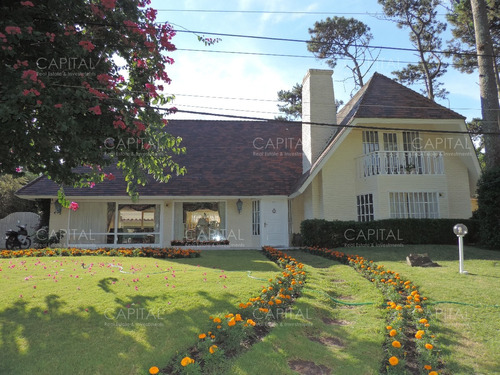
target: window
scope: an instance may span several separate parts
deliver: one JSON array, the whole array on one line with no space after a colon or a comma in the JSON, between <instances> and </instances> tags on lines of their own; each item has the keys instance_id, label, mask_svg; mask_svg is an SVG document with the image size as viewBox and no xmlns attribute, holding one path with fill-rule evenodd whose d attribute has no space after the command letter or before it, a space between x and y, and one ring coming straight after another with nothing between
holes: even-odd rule
<instances>
[{"instance_id":1,"label":"window","mask_svg":"<svg viewBox=\"0 0 500 375\"><path fill-rule=\"evenodd\" d=\"M386 151L384 163L385 163L384 169L387 174L396 174L400 173L400 167L398 150L397 143L397 133L383 133L384 151Z\"/></svg>"},{"instance_id":2,"label":"window","mask_svg":"<svg viewBox=\"0 0 500 375\"><path fill-rule=\"evenodd\" d=\"M362 137L363 141L363 153L366 154L377 151L379 151L379 147L378 132L376 131L363 131Z\"/></svg>"},{"instance_id":3,"label":"window","mask_svg":"<svg viewBox=\"0 0 500 375\"><path fill-rule=\"evenodd\" d=\"M256 200L252 202L252 234L255 235L260 235L260 201Z\"/></svg>"},{"instance_id":4,"label":"window","mask_svg":"<svg viewBox=\"0 0 500 375\"><path fill-rule=\"evenodd\" d=\"M421 139L418 131L404 131L403 134L403 143L404 151L421 151L421 145L420 141Z\"/></svg>"},{"instance_id":5,"label":"window","mask_svg":"<svg viewBox=\"0 0 500 375\"><path fill-rule=\"evenodd\" d=\"M387 151L396 151L398 150L397 145L397 134L395 133L383 133L384 145L384 150Z\"/></svg>"},{"instance_id":6,"label":"window","mask_svg":"<svg viewBox=\"0 0 500 375\"><path fill-rule=\"evenodd\" d=\"M70 212L69 231L67 239L70 244L85 244L89 245L112 244L159 244L160 240L160 205L150 204L120 204L118 205L114 202L103 203L93 202L83 202L77 211Z\"/></svg>"},{"instance_id":7,"label":"window","mask_svg":"<svg viewBox=\"0 0 500 375\"><path fill-rule=\"evenodd\" d=\"M366 194L362 195L357 195L357 209L358 221L361 222L371 221L374 220L373 194Z\"/></svg>"},{"instance_id":8,"label":"window","mask_svg":"<svg viewBox=\"0 0 500 375\"><path fill-rule=\"evenodd\" d=\"M184 202L182 203L176 203L175 209L175 213L176 239L190 240L195 241L220 241L226 239L226 202Z\"/></svg>"},{"instance_id":9,"label":"window","mask_svg":"<svg viewBox=\"0 0 500 375\"><path fill-rule=\"evenodd\" d=\"M438 193L434 192L389 192L390 210L390 214L391 218L439 218Z\"/></svg>"}]
</instances>

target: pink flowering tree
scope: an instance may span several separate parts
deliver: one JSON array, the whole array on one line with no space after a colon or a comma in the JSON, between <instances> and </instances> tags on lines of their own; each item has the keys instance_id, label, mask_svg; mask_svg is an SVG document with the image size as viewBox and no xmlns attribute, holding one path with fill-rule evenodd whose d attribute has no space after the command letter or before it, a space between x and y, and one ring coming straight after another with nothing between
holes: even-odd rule
<instances>
[{"instance_id":1,"label":"pink flowering tree","mask_svg":"<svg viewBox=\"0 0 500 375\"><path fill-rule=\"evenodd\" d=\"M116 164L128 182L128 193L134 197L138 185L145 185L149 177L166 183L173 174L182 174L186 171L175 160L175 156L184 152L180 138L167 132L165 116L175 108L168 109L170 98L161 93L170 80L166 68L174 62L167 54L175 49L171 38L176 34L169 24L155 22L157 11L149 7L150 0L53 0L47 7L47 1L35 0L28 1L14 0L1 3L0 44L0 173L14 173L21 170L44 174L61 185L92 186L106 179L114 179L113 175L105 173L107 165ZM61 199L69 207L71 203Z\"/></svg>"}]
</instances>

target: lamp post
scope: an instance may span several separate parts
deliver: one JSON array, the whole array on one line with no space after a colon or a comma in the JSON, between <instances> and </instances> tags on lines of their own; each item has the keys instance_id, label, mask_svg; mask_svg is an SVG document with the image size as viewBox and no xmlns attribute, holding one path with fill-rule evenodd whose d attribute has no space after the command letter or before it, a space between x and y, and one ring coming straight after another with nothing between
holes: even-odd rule
<instances>
[{"instance_id":1,"label":"lamp post","mask_svg":"<svg viewBox=\"0 0 500 375\"><path fill-rule=\"evenodd\" d=\"M464 264L463 243L463 238L468 232L468 231L467 227L463 224L458 223L460 224L456 224L453 228L454 233L456 234L458 238L459 250L459 273L462 274L468 274L468 272L464 270Z\"/></svg>"},{"instance_id":2,"label":"lamp post","mask_svg":"<svg viewBox=\"0 0 500 375\"><path fill-rule=\"evenodd\" d=\"M239 200L236 202L237 209L239 214L241 214L242 209L243 205L243 201L242 203L241 199L237 199Z\"/></svg>"}]
</instances>

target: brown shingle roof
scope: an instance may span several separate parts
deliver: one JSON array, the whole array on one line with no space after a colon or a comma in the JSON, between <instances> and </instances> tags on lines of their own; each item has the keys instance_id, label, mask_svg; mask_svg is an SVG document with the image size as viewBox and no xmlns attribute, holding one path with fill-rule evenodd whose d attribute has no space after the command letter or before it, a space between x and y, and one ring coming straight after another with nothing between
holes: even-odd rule
<instances>
[{"instance_id":1,"label":"brown shingle roof","mask_svg":"<svg viewBox=\"0 0 500 375\"><path fill-rule=\"evenodd\" d=\"M182 144L187 150L186 154L177 156L173 159L187 167L187 174L183 176L173 176L168 183L160 183L152 180L144 187L139 187L138 192L142 196L236 196L289 195L293 185L302 172L301 124L278 122L179 120L170 120L166 131L183 138ZM126 184L119 170L112 166L108 171L113 173L117 178L113 181L106 181L91 188L75 188L65 187L66 196L126 196ZM21 196L55 196L58 188L55 183L44 177L36 180L19 190L17 194Z\"/></svg>"},{"instance_id":2,"label":"brown shingle roof","mask_svg":"<svg viewBox=\"0 0 500 375\"><path fill-rule=\"evenodd\" d=\"M344 125L348 123L352 117L361 118L394 118L417 119L465 119L465 117L429 99L414 91L379 73L375 73L371 78L342 109L338 114L338 119L339 123Z\"/></svg>"}]
</instances>

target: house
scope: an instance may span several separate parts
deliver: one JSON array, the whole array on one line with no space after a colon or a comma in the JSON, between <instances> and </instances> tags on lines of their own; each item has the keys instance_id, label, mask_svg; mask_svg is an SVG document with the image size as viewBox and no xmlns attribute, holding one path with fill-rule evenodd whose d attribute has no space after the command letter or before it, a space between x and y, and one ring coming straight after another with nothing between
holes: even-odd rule
<instances>
[{"instance_id":1,"label":"house","mask_svg":"<svg viewBox=\"0 0 500 375\"><path fill-rule=\"evenodd\" d=\"M178 163L187 167L187 175L174 177L166 184L153 181L139 189L140 199L133 203L126 193L126 184L117 168L110 169L117 179L99 184L92 188L65 188L66 197L79 203L79 210L57 209L57 185L44 177L38 178L18 191L19 196L27 199L46 198L52 200L50 229L67 231L66 244L70 246L170 246L172 242L189 240L210 241L228 240L231 248L258 248L263 245L288 246L293 233L299 232L301 220L315 218L367 221L388 218L469 218L471 214L471 199L475 192L480 169L470 137L467 133L463 116L436 103L380 74L376 73L340 111L336 112L331 70L308 70L303 82L303 122L172 120L168 123L168 131L183 138L187 153L177 158Z\"/></svg>"}]
</instances>

